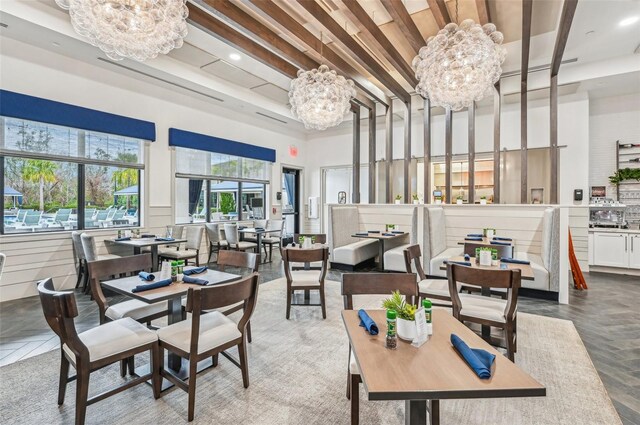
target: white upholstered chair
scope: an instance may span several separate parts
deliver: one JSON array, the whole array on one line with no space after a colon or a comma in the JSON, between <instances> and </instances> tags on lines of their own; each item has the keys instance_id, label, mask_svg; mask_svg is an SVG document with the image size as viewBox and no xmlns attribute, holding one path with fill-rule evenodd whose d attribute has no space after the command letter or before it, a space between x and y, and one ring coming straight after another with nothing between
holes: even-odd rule
<instances>
[{"instance_id":1,"label":"white upholstered chair","mask_svg":"<svg viewBox=\"0 0 640 425\"><path fill-rule=\"evenodd\" d=\"M195 259L195 263L199 266L199 252L202 241L202 237L205 229L201 226L188 226L186 229L186 241L184 249L171 248L159 250L159 257L163 259L174 260L184 260L187 266L189 259Z\"/></svg>"},{"instance_id":2,"label":"white upholstered chair","mask_svg":"<svg viewBox=\"0 0 640 425\"><path fill-rule=\"evenodd\" d=\"M257 243L248 241L240 241L239 233L237 224L224 224L225 237L230 250L231 249L242 251L252 249L258 252Z\"/></svg>"}]
</instances>

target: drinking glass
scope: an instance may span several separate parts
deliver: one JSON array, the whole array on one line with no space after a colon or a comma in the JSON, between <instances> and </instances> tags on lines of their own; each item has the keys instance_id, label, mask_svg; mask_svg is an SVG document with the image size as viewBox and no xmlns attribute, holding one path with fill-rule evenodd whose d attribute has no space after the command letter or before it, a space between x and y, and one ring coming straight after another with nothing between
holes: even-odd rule
<instances>
[{"instance_id":1,"label":"drinking glass","mask_svg":"<svg viewBox=\"0 0 640 425\"><path fill-rule=\"evenodd\" d=\"M171 226L167 226L166 229L166 235L168 238L172 238L172 232L173 230Z\"/></svg>"}]
</instances>

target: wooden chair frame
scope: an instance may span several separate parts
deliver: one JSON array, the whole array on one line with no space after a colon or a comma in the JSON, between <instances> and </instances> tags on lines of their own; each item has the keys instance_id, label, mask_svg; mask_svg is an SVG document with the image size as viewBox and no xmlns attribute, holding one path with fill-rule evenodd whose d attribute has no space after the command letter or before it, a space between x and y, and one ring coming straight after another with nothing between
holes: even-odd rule
<instances>
[{"instance_id":1,"label":"wooden chair frame","mask_svg":"<svg viewBox=\"0 0 640 425\"><path fill-rule=\"evenodd\" d=\"M327 244L327 238L326 234L322 233L297 233L293 235L293 242L298 243L300 237L316 237L316 243L321 244ZM321 267L314 267L309 265L304 267L293 266L290 268L294 271L303 270L321 270ZM282 246L281 248L281 256L282 254Z\"/></svg>"},{"instance_id":2,"label":"wooden chair frame","mask_svg":"<svg viewBox=\"0 0 640 425\"><path fill-rule=\"evenodd\" d=\"M420 281L427 279L439 279L446 280L446 278L433 276L427 277L422 266L421 259L421 250L419 245L415 244L408 247L403 251L404 255L405 265L407 273L413 273L412 265L414 267ZM432 300L438 300L433 302L433 305L438 306L447 307L447 308L451 307L451 297L422 293L419 292L419 301L426 298ZM419 285L417 290L419 291Z\"/></svg>"},{"instance_id":3,"label":"wooden chair frame","mask_svg":"<svg viewBox=\"0 0 640 425\"><path fill-rule=\"evenodd\" d=\"M246 389L249 385L249 380L245 339L246 327L255 308L258 292L258 273L254 273L238 281L226 284L199 288L189 288L187 295L186 311L192 314L191 318L192 322L189 353L164 341L159 340L161 359L165 348L189 361L189 376L186 383L173 373L171 369L162 368L160 372L161 376L175 384L179 388L188 393L188 421L192 421L194 417L195 405L195 394L198 362L211 356L214 368L218 363L218 355L221 354L227 358L242 371L243 384ZM198 347L201 315L206 311L224 307L244 300L245 311L237 326L241 336L222 345L198 354ZM238 345L239 362L224 351Z\"/></svg>"},{"instance_id":4,"label":"wooden chair frame","mask_svg":"<svg viewBox=\"0 0 640 425\"><path fill-rule=\"evenodd\" d=\"M315 290L319 290L320 299L320 303L323 319L326 319L326 306L324 286L328 263L329 252L328 247L322 247L313 249L282 249L282 255L284 265L284 269L287 282L287 296L286 319L290 318L291 303L293 293L297 290L302 290L306 291ZM300 285L292 286L294 280L289 262L304 263L309 262L316 262L322 260L322 265L319 277L319 285ZM305 304L310 306L314 306L313 304Z\"/></svg>"},{"instance_id":5,"label":"wooden chair frame","mask_svg":"<svg viewBox=\"0 0 640 425\"><path fill-rule=\"evenodd\" d=\"M221 271L224 271L227 266L249 269L253 273L258 273L259 267L258 254L254 253L249 253L241 251L224 250L219 252L217 263ZM244 310L246 306L244 305L237 305L221 312L225 315L229 315L240 310ZM251 326L250 320L247 323L247 340L250 344L252 341Z\"/></svg>"},{"instance_id":6,"label":"wooden chair frame","mask_svg":"<svg viewBox=\"0 0 640 425\"><path fill-rule=\"evenodd\" d=\"M78 316L77 306L74 293L55 291L52 278L38 282L38 290L43 310L47 323L60 339L61 363L59 382L58 404L63 405L67 384L75 380L77 385L76 396L76 410L75 421L76 425L82 425L85 421L87 406L152 379L154 399L158 399L160 395L161 384L160 373L161 360L159 346L157 341L100 359L92 362L87 346L83 344L78 335L73 319ZM89 376L92 372L145 351L150 351L151 369L149 373L131 380L122 385L88 399ZM73 353L75 358L69 357L63 348L65 343ZM76 370L76 376L68 377L70 363Z\"/></svg>"},{"instance_id":7,"label":"wooden chair frame","mask_svg":"<svg viewBox=\"0 0 640 425\"><path fill-rule=\"evenodd\" d=\"M490 344L502 347L507 349L507 357L514 362L514 354L517 349L517 338L516 319L518 291L521 285L521 273L519 269L507 270L489 270L467 267L455 264L447 264L447 270L450 291L452 295L452 304L453 316L462 323L469 322L480 324L483 328L482 337ZM463 305L460 297L456 289L460 283L466 283L480 287L484 289L499 288L506 289L507 296L504 314L506 323L468 316L461 314ZM503 330L505 338L504 346L491 337L488 327L495 327Z\"/></svg>"},{"instance_id":8,"label":"wooden chair frame","mask_svg":"<svg viewBox=\"0 0 640 425\"><path fill-rule=\"evenodd\" d=\"M394 291L399 291L401 295L405 296L407 301L412 303L418 296L418 287L415 273L346 273L342 275L342 293L344 300L344 306L345 310L353 310L353 295L385 295L389 296ZM352 374L350 370L350 357L348 360L347 393L346 391L347 398L351 400L351 424L355 425L359 424L359 385L362 381L360 374ZM349 356L351 356L351 347L349 344Z\"/></svg>"}]
</instances>

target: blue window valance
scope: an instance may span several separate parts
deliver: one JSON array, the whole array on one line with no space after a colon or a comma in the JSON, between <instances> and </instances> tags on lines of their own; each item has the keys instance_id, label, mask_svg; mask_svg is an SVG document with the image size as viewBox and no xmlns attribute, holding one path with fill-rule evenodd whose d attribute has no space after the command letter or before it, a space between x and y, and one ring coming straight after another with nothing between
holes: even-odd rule
<instances>
[{"instance_id":1,"label":"blue window valance","mask_svg":"<svg viewBox=\"0 0 640 425\"><path fill-rule=\"evenodd\" d=\"M266 161L272 162L276 162L276 151L271 149L212 136L187 131L173 128L169 128L169 145L173 146L200 150Z\"/></svg>"},{"instance_id":2,"label":"blue window valance","mask_svg":"<svg viewBox=\"0 0 640 425\"><path fill-rule=\"evenodd\" d=\"M151 141L156 141L155 123L91 109L0 89L0 115L15 118L75 128L85 130L117 135Z\"/></svg>"}]
</instances>

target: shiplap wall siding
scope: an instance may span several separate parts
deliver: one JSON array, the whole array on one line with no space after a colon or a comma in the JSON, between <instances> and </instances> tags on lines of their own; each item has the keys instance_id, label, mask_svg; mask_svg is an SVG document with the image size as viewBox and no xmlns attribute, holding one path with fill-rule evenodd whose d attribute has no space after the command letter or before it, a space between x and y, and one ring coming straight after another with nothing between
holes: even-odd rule
<instances>
[{"instance_id":1,"label":"shiplap wall siding","mask_svg":"<svg viewBox=\"0 0 640 425\"><path fill-rule=\"evenodd\" d=\"M56 289L71 289L75 286L77 279L72 242L70 232L57 232L20 235L3 237L0 243L0 252L5 253L7 257L4 271L0 279L0 302L20 298L37 295L35 282L52 276ZM141 228L141 233L151 233L159 236L165 234L167 225L173 224L172 208L168 205L159 207L150 207L147 216L148 225ZM95 237L98 254L133 255L133 249L109 243L104 240L117 237L117 228L110 229L90 230L86 232ZM199 254L199 259L202 265L207 261L208 253L208 242L204 233ZM204 227L202 223L191 225ZM251 225L248 221L242 224Z\"/></svg>"},{"instance_id":2,"label":"shiplap wall siding","mask_svg":"<svg viewBox=\"0 0 640 425\"><path fill-rule=\"evenodd\" d=\"M588 251L588 235L589 211L588 207L569 207L569 227L571 232L574 249L577 258L582 272L589 272Z\"/></svg>"}]
</instances>

